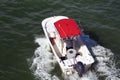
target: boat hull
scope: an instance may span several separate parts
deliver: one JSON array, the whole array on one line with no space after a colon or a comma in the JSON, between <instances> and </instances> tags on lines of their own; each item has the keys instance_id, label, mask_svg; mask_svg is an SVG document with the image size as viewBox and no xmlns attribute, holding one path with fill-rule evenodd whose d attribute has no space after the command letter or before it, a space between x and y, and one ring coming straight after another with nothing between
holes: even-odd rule
<instances>
[{"instance_id":1,"label":"boat hull","mask_svg":"<svg viewBox=\"0 0 120 80\"><path fill-rule=\"evenodd\" d=\"M66 46L66 44L63 38L62 39L54 24L56 23L54 22L56 22L63 19L69 19L68 17L64 16L53 16L55 17L50 17L43 20L42 23L42 27L46 37L53 52L57 60L58 64L59 64L62 71L65 75L69 75L75 73L76 71L79 75L80 76L88 70L95 61L93 57L85 44L83 43L82 42L80 39L79 40L78 42L82 44L80 47L80 48L77 49L77 52L80 53L76 56L78 57L74 57L72 56L76 55L76 50L72 49L67 50L65 46ZM74 39L76 39L81 38L78 36ZM70 53L71 51L72 53L72 54ZM78 66L77 68L75 67ZM54 31L54 35L53 33Z\"/></svg>"}]
</instances>

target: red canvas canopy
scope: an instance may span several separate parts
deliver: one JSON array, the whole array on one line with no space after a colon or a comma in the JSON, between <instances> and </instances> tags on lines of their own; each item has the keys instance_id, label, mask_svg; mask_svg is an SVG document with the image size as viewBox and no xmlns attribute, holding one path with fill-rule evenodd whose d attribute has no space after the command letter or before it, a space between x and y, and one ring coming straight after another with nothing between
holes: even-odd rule
<instances>
[{"instance_id":1,"label":"red canvas canopy","mask_svg":"<svg viewBox=\"0 0 120 80\"><path fill-rule=\"evenodd\" d=\"M72 19L63 19L61 20L60 20L54 23L55 26L59 33L62 38L65 38L75 36L83 34L82 33L79 28L75 21Z\"/></svg>"}]
</instances>

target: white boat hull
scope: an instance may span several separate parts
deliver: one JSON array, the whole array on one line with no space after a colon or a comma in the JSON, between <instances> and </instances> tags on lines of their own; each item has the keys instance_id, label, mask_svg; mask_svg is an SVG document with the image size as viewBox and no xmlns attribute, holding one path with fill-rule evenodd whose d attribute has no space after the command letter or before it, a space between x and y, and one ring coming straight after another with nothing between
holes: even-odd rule
<instances>
[{"instance_id":1,"label":"white boat hull","mask_svg":"<svg viewBox=\"0 0 120 80\"><path fill-rule=\"evenodd\" d=\"M42 25L46 38L47 38L51 48L52 48L52 50L58 62L63 73L67 75L73 74L75 72L80 72L75 69L75 65L79 62L81 62L83 64L84 68L84 72L86 72L91 66L95 61L93 57L89 51L86 45L82 43L82 44L78 50L77 52L81 53L76 57L70 57L73 56L75 54L76 54L74 50L72 49L70 50L69 48L69 51L67 51L65 45L66 47L66 43L64 43L57 30L55 27L54 23L62 19L69 19L68 17L64 16L53 16L55 17L50 17L45 19L42 21ZM51 38L51 32L55 31L53 32L55 32L55 38L52 38L52 41ZM70 51L74 52L72 53L74 54L69 54ZM68 56L67 57L67 58L64 57ZM54 37L54 35L52 36ZM66 59L63 59L64 58Z\"/></svg>"}]
</instances>

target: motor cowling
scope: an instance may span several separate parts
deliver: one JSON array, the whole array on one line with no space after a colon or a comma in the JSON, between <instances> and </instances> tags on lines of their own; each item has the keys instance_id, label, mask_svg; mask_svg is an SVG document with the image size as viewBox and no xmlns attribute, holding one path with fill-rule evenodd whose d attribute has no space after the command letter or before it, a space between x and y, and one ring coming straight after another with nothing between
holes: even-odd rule
<instances>
[{"instance_id":1,"label":"motor cowling","mask_svg":"<svg viewBox=\"0 0 120 80\"><path fill-rule=\"evenodd\" d=\"M75 69L78 73L78 74L81 78L82 76L85 71L85 67L83 63L81 62L77 62L77 65L76 63L74 67Z\"/></svg>"}]
</instances>

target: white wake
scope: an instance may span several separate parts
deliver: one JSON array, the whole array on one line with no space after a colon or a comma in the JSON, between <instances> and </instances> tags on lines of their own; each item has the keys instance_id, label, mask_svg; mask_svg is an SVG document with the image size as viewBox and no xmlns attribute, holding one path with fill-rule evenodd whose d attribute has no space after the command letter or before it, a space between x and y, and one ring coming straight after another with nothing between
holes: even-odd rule
<instances>
[{"instance_id":1,"label":"white wake","mask_svg":"<svg viewBox=\"0 0 120 80\"><path fill-rule=\"evenodd\" d=\"M98 61L98 63L95 67L99 77L104 77L105 80L120 80L120 69L117 69L114 61L114 55L111 51L110 49L107 49L103 47L98 45L99 46L97 46L92 49Z\"/></svg>"},{"instance_id":2,"label":"white wake","mask_svg":"<svg viewBox=\"0 0 120 80\"><path fill-rule=\"evenodd\" d=\"M95 67L95 70L93 71L89 71L83 75L84 76L80 78L77 74L74 74L70 76L63 76L64 80L99 80L99 77L104 76L104 79L107 80L120 80L119 75L118 75L120 70L118 69L116 69L115 63L113 59L113 54L110 50L98 45L98 46L93 47L92 49L98 61L98 62ZM53 69L54 71L55 65L54 65L56 62L56 58L55 60L54 55L50 52L50 48L49 46L46 38L36 38L35 40L36 44L37 42L40 46L35 50L34 55L33 62L30 68L33 72L33 73L38 80L59 80L61 79L57 76L50 73Z\"/></svg>"},{"instance_id":3,"label":"white wake","mask_svg":"<svg viewBox=\"0 0 120 80\"><path fill-rule=\"evenodd\" d=\"M53 64L55 61L53 55L50 51L50 48L48 44L46 39L44 38L36 38L35 42L39 44L41 46L37 48L34 53L34 56L32 65L30 69L34 72L35 77L39 80L59 80L59 78L57 76L53 75L50 74L50 73L54 68L54 64Z\"/></svg>"}]
</instances>

